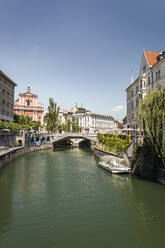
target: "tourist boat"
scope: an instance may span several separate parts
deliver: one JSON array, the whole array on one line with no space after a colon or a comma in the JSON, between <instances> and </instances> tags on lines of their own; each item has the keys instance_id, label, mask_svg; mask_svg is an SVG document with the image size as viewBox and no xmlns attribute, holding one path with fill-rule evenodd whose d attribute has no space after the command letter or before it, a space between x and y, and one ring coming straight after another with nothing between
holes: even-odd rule
<instances>
[{"instance_id":1,"label":"tourist boat","mask_svg":"<svg viewBox=\"0 0 165 248\"><path fill-rule=\"evenodd\" d=\"M103 168L108 171L109 171L113 174L125 174L130 173L131 168L130 170L130 168L125 168L119 167L121 168L115 167L111 167L110 165L103 162L99 162L99 166Z\"/></svg>"}]
</instances>

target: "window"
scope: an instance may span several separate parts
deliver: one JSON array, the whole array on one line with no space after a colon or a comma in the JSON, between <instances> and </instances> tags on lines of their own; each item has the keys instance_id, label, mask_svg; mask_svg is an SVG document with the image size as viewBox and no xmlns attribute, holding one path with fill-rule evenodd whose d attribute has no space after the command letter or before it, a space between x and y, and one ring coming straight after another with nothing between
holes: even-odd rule
<instances>
[{"instance_id":1,"label":"window","mask_svg":"<svg viewBox=\"0 0 165 248\"><path fill-rule=\"evenodd\" d=\"M138 107L139 99L137 97L136 102L136 107Z\"/></svg>"},{"instance_id":2,"label":"window","mask_svg":"<svg viewBox=\"0 0 165 248\"><path fill-rule=\"evenodd\" d=\"M156 80L159 80L160 78L160 70L156 72Z\"/></svg>"},{"instance_id":3,"label":"window","mask_svg":"<svg viewBox=\"0 0 165 248\"><path fill-rule=\"evenodd\" d=\"M147 65L143 66L143 72L147 71L146 70L146 66Z\"/></svg>"},{"instance_id":4,"label":"window","mask_svg":"<svg viewBox=\"0 0 165 248\"><path fill-rule=\"evenodd\" d=\"M136 94L138 91L138 86L136 86Z\"/></svg>"},{"instance_id":5,"label":"window","mask_svg":"<svg viewBox=\"0 0 165 248\"><path fill-rule=\"evenodd\" d=\"M2 103L4 106L5 104L5 100L3 98Z\"/></svg>"},{"instance_id":6,"label":"window","mask_svg":"<svg viewBox=\"0 0 165 248\"><path fill-rule=\"evenodd\" d=\"M132 100L131 108L133 109L134 108L134 104Z\"/></svg>"},{"instance_id":7,"label":"window","mask_svg":"<svg viewBox=\"0 0 165 248\"><path fill-rule=\"evenodd\" d=\"M27 106L30 106L30 102L31 101L27 100Z\"/></svg>"},{"instance_id":8,"label":"window","mask_svg":"<svg viewBox=\"0 0 165 248\"><path fill-rule=\"evenodd\" d=\"M148 85L150 85L150 77L148 77Z\"/></svg>"}]
</instances>

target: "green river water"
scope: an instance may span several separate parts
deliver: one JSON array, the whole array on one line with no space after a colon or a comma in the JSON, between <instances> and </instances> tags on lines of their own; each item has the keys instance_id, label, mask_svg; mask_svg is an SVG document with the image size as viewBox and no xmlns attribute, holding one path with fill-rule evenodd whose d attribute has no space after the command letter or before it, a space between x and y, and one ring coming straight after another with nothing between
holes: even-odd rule
<instances>
[{"instance_id":1,"label":"green river water","mask_svg":"<svg viewBox=\"0 0 165 248\"><path fill-rule=\"evenodd\" d=\"M161 185L154 183L133 178L130 176L124 176L112 175L99 167L95 158L92 152L77 149L62 151L45 151L28 154L11 162L5 167L0 170L0 248L102 248L112 247L116 248L120 247L125 248L160 248L165 247L165 187Z\"/></svg>"}]
</instances>

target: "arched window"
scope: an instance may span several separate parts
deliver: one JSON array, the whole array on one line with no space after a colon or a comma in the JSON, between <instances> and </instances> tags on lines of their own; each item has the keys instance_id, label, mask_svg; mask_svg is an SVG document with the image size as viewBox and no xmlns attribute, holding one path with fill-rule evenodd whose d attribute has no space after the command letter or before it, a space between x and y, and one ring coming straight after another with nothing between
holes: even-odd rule
<instances>
[{"instance_id":1,"label":"arched window","mask_svg":"<svg viewBox=\"0 0 165 248\"><path fill-rule=\"evenodd\" d=\"M30 101L28 100L26 102L28 107L29 105L30 107Z\"/></svg>"}]
</instances>

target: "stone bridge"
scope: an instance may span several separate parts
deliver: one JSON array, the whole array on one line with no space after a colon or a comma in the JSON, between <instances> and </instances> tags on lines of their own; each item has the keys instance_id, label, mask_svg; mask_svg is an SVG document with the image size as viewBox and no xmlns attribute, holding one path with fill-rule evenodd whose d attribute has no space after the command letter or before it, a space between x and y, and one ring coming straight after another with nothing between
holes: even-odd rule
<instances>
[{"instance_id":1,"label":"stone bridge","mask_svg":"<svg viewBox=\"0 0 165 248\"><path fill-rule=\"evenodd\" d=\"M91 148L91 149L95 149L94 148L97 142L97 138L95 134L83 134L73 133L70 133L66 134L61 134L55 135L53 142L53 146L56 147L68 146L72 147L87 146Z\"/></svg>"}]
</instances>

